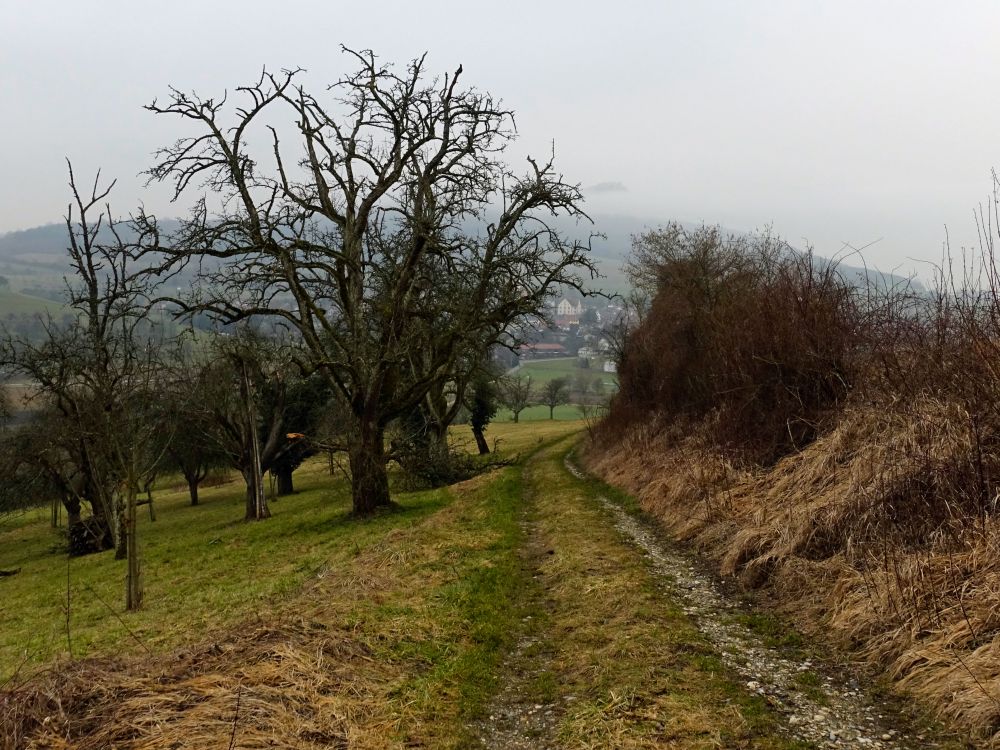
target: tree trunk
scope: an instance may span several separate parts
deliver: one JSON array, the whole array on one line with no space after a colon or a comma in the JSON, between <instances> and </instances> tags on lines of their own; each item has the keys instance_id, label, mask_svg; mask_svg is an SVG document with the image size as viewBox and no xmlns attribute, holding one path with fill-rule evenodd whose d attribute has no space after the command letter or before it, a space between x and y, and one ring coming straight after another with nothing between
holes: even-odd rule
<instances>
[{"instance_id":1,"label":"tree trunk","mask_svg":"<svg viewBox=\"0 0 1000 750\"><path fill-rule=\"evenodd\" d=\"M245 520L262 520L270 517L270 512L265 497L263 477L251 467L245 467L242 472L246 485L246 509Z\"/></svg>"},{"instance_id":2,"label":"tree trunk","mask_svg":"<svg viewBox=\"0 0 1000 750\"><path fill-rule=\"evenodd\" d=\"M472 429L480 455L485 455L491 453L483 431L482 428L474 427Z\"/></svg>"},{"instance_id":3,"label":"tree trunk","mask_svg":"<svg viewBox=\"0 0 1000 750\"><path fill-rule=\"evenodd\" d=\"M114 530L112 520L108 517L108 513L103 502L88 494L85 498L92 511L92 517L88 522L94 542L94 551L101 551L113 548L115 544ZM78 521L80 509L79 501L77 501L77 507Z\"/></svg>"},{"instance_id":4,"label":"tree trunk","mask_svg":"<svg viewBox=\"0 0 1000 750\"><path fill-rule=\"evenodd\" d=\"M384 430L376 425L362 423L349 451L349 456L352 480L352 492L353 510L356 515L370 515L379 508L391 505L384 447Z\"/></svg>"},{"instance_id":5,"label":"tree trunk","mask_svg":"<svg viewBox=\"0 0 1000 750\"><path fill-rule=\"evenodd\" d=\"M549 405L550 411L550 420L554 420L554 410L555 406L553 405Z\"/></svg>"},{"instance_id":6,"label":"tree trunk","mask_svg":"<svg viewBox=\"0 0 1000 750\"><path fill-rule=\"evenodd\" d=\"M127 559L128 555L127 539L128 535L127 530L127 525L128 521L126 504L124 498L119 496L115 503L115 507L116 523L118 532L115 555L115 560L120 560Z\"/></svg>"},{"instance_id":7,"label":"tree trunk","mask_svg":"<svg viewBox=\"0 0 1000 750\"><path fill-rule=\"evenodd\" d=\"M199 498L198 493L200 480L195 476L189 476L187 479L191 505L195 506L199 504Z\"/></svg>"},{"instance_id":8,"label":"tree trunk","mask_svg":"<svg viewBox=\"0 0 1000 750\"><path fill-rule=\"evenodd\" d=\"M135 611L141 608L143 596L143 590L138 548L137 529L137 506L136 493L135 489L128 489L125 507L125 544L127 556L126 597L125 607L127 611Z\"/></svg>"},{"instance_id":9,"label":"tree trunk","mask_svg":"<svg viewBox=\"0 0 1000 750\"><path fill-rule=\"evenodd\" d=\"M67 512L67 527L71 527L81 522L82 518L82 507L79 499L74 495L68 495L63 498L63 504Z\"/></svg>"},{"instance_id":10,"label":"tree trunk","mask_svg":"<svg viewBox=\"0 0 1000 750\"><path fill-rule=\"evenodd\" d=\"M263 486L263 469L257 425L256 411L253 399L253 392L246 360L242 360L243 376L243 386L242 391L247 411L246 429L249 436L248 456L249 466L244 467L243 475L247 483L247 500L245 520L262 520L270 517Z\"/></svg>"},{"instance_id":11,"label":"tree trunk","mask_svg":"<svg viewBox=\"0 0 1000 750\"><path fill-rule=\"evenodd\" d=\"M518 423L519 419L519 411L513 411L513 421L514 423Z\"/></svg>"},{"instance_id":12,"label":"tree trunk","mask_svg":"<svg viewBox=\"0 0 1000 750\"><path fill-rule=\"evenodd\" d=\"M277 495L282 496L289 495L294 493L293 478L293 469L286 467L279 467L273 470L276 476L277 488Z\"/></svg>"}]
</instances>

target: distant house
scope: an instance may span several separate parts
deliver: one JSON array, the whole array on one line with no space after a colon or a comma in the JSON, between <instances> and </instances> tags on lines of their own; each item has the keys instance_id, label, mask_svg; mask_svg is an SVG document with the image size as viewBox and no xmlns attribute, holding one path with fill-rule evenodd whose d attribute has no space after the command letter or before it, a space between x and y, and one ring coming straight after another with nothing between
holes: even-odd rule
<instances>
[{"instance_id":1,"label":"distant house","mask_svg":"<svg viewBox=\"0 0 1000 750\"><path fill-rule=\"evenodd\" d=\"M573 325L579 325L584 308L581 301L575 303L564 297L555 305L555 322L558 327L565 329Z\"/></svg>"},{"instance_id":2,"label":"distant house","mask_svg":"<svg viewBox=\"0 0 1000 750\"><path fill-rule=\"evenodd\" d=\"M609 359L604 362L603 371L607 373L617 373L617 366L615 361Z\"/></svg>"},{"instance_id":3,"label":"distant house","mask_svg":"<svg viewBox=\"0 0 1000 750\"><path fill-rule=\"evenodd\" d=\"M556 306L556 315L562 317L574 316L579 317L583 312L583 307L582 302L573 303L566 298L562 298Z\"/></svg>"}]
</instances>

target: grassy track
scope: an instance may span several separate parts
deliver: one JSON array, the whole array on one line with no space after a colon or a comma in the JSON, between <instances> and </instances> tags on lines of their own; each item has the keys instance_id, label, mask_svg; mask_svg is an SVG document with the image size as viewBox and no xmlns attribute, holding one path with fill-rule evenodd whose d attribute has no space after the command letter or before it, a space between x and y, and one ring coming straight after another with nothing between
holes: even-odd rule
<instances>
[{"instance_id":1,"label":"grassy track","mask_svg":"<svg viewBox=\"0 0 1000 750\"><path fill-rule=\"evenodd\" d=\"M558 747L652 748L657 747L756 747L779 748L800 747L777 734L778 721L761 697L749 694L735 677L726 673L712 647L673 601L664 595L643 558L619 536L595 498L594 484L572 478L561 464L570 443L562 442L539 453L528 465L525 483L531 499L527 512L538 537L533 541L539 551L534 583L544 591L545 643L535 646L539 652L549 654L546 672L533 675L523 691L527 702L545 702L560 707L561 714L553 739Z\"/></svg>"}]
</instances>

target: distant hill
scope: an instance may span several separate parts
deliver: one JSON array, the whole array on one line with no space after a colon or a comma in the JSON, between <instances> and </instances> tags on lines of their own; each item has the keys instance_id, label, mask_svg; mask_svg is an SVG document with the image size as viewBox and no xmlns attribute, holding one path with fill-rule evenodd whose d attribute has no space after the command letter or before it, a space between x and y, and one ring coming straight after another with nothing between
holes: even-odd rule
<instances>
[{"instance_id":1,"label":"distant hill","mask_svg":"<svg viewBox=\"0 0 1000 750\"><path fill-rule=\"evenodd\" d=\"M589 231L603 233L607 239L593 239L593 258L605 278L593 281L592 287L617 292L627 291L628 283L621 268L632 247L632 237L666 225L670 219L659 220L619 215L595 215L593 225L576 223L562 219L557 221L557 228L570 236L585 239ZM873 267L866 269L842 262L838 267L840 272L847 280L863 285L867 281L881 287L889 287L906 282L906 277L881 271ZM682 226L690 230L698 229L698 224L681 222ZM922 285L914 281L916 289L923 289ZM725 228L721 228L725 234L729 231ZM730 232L737 236L741 232Z\"/></svg>"},{"instance_id":2,"label":"distant hill","mask_svg":"<svg viewBox=\"0 0 1000 750\"><path fill-rule=\"evenodd\" d=\"M54 223L29 229L0 234L0 274L8 278L14 291L30 290L45 297L53 296L64 288L63 278L67 271L66 253L67 239L65 224ZM593 259L603 277L590 282L590 288L613 292L627 291L628 284L621 268L631 249L632 236L663 225L668 221L619 215L595 215L593 225L564 218L555 220L555 227L569 237L585 240L590 232L603 233L607 239L595 238L592 243ZM867 274L877 283L890 285L906 281L903 277L870 269ZM865 270L843 263L839 269L848 278L854 277L860 284L865 278ZM169 220L161 222L167 231L176 225L174 221ZM685 224L693 230L697 225Z\"/></svg>"}]
</instances>

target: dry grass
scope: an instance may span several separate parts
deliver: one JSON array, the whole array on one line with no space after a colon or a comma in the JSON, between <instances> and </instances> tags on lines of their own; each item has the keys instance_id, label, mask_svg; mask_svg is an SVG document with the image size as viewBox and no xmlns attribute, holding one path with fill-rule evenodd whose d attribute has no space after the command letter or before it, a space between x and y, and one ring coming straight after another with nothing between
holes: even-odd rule
<instances>
[{"instance_id":1,"label":"dry grass","mask_svg":"<svg viewBox=\"0 0 1000 750\"><path fill-rule=\"evenodd\" d=\"M804 449L769 468L744 469L724 460L696 431L652 425L634 427L623 442L590 452L589 465L602 477L636 495L645 509L658 516L674 534L697 545L718 563L721 573L738 575L749 586L764 585L805 630L854 650L926 705L991 747L1000 747L1000 525L992 511L996 498L983 496L981 474L996 476L996 467L974 449L985 442L981 434L974 440L968 415L954 402L924 398L913 404L847 409L835 427Z\"/></svg>"}]
</instances>

